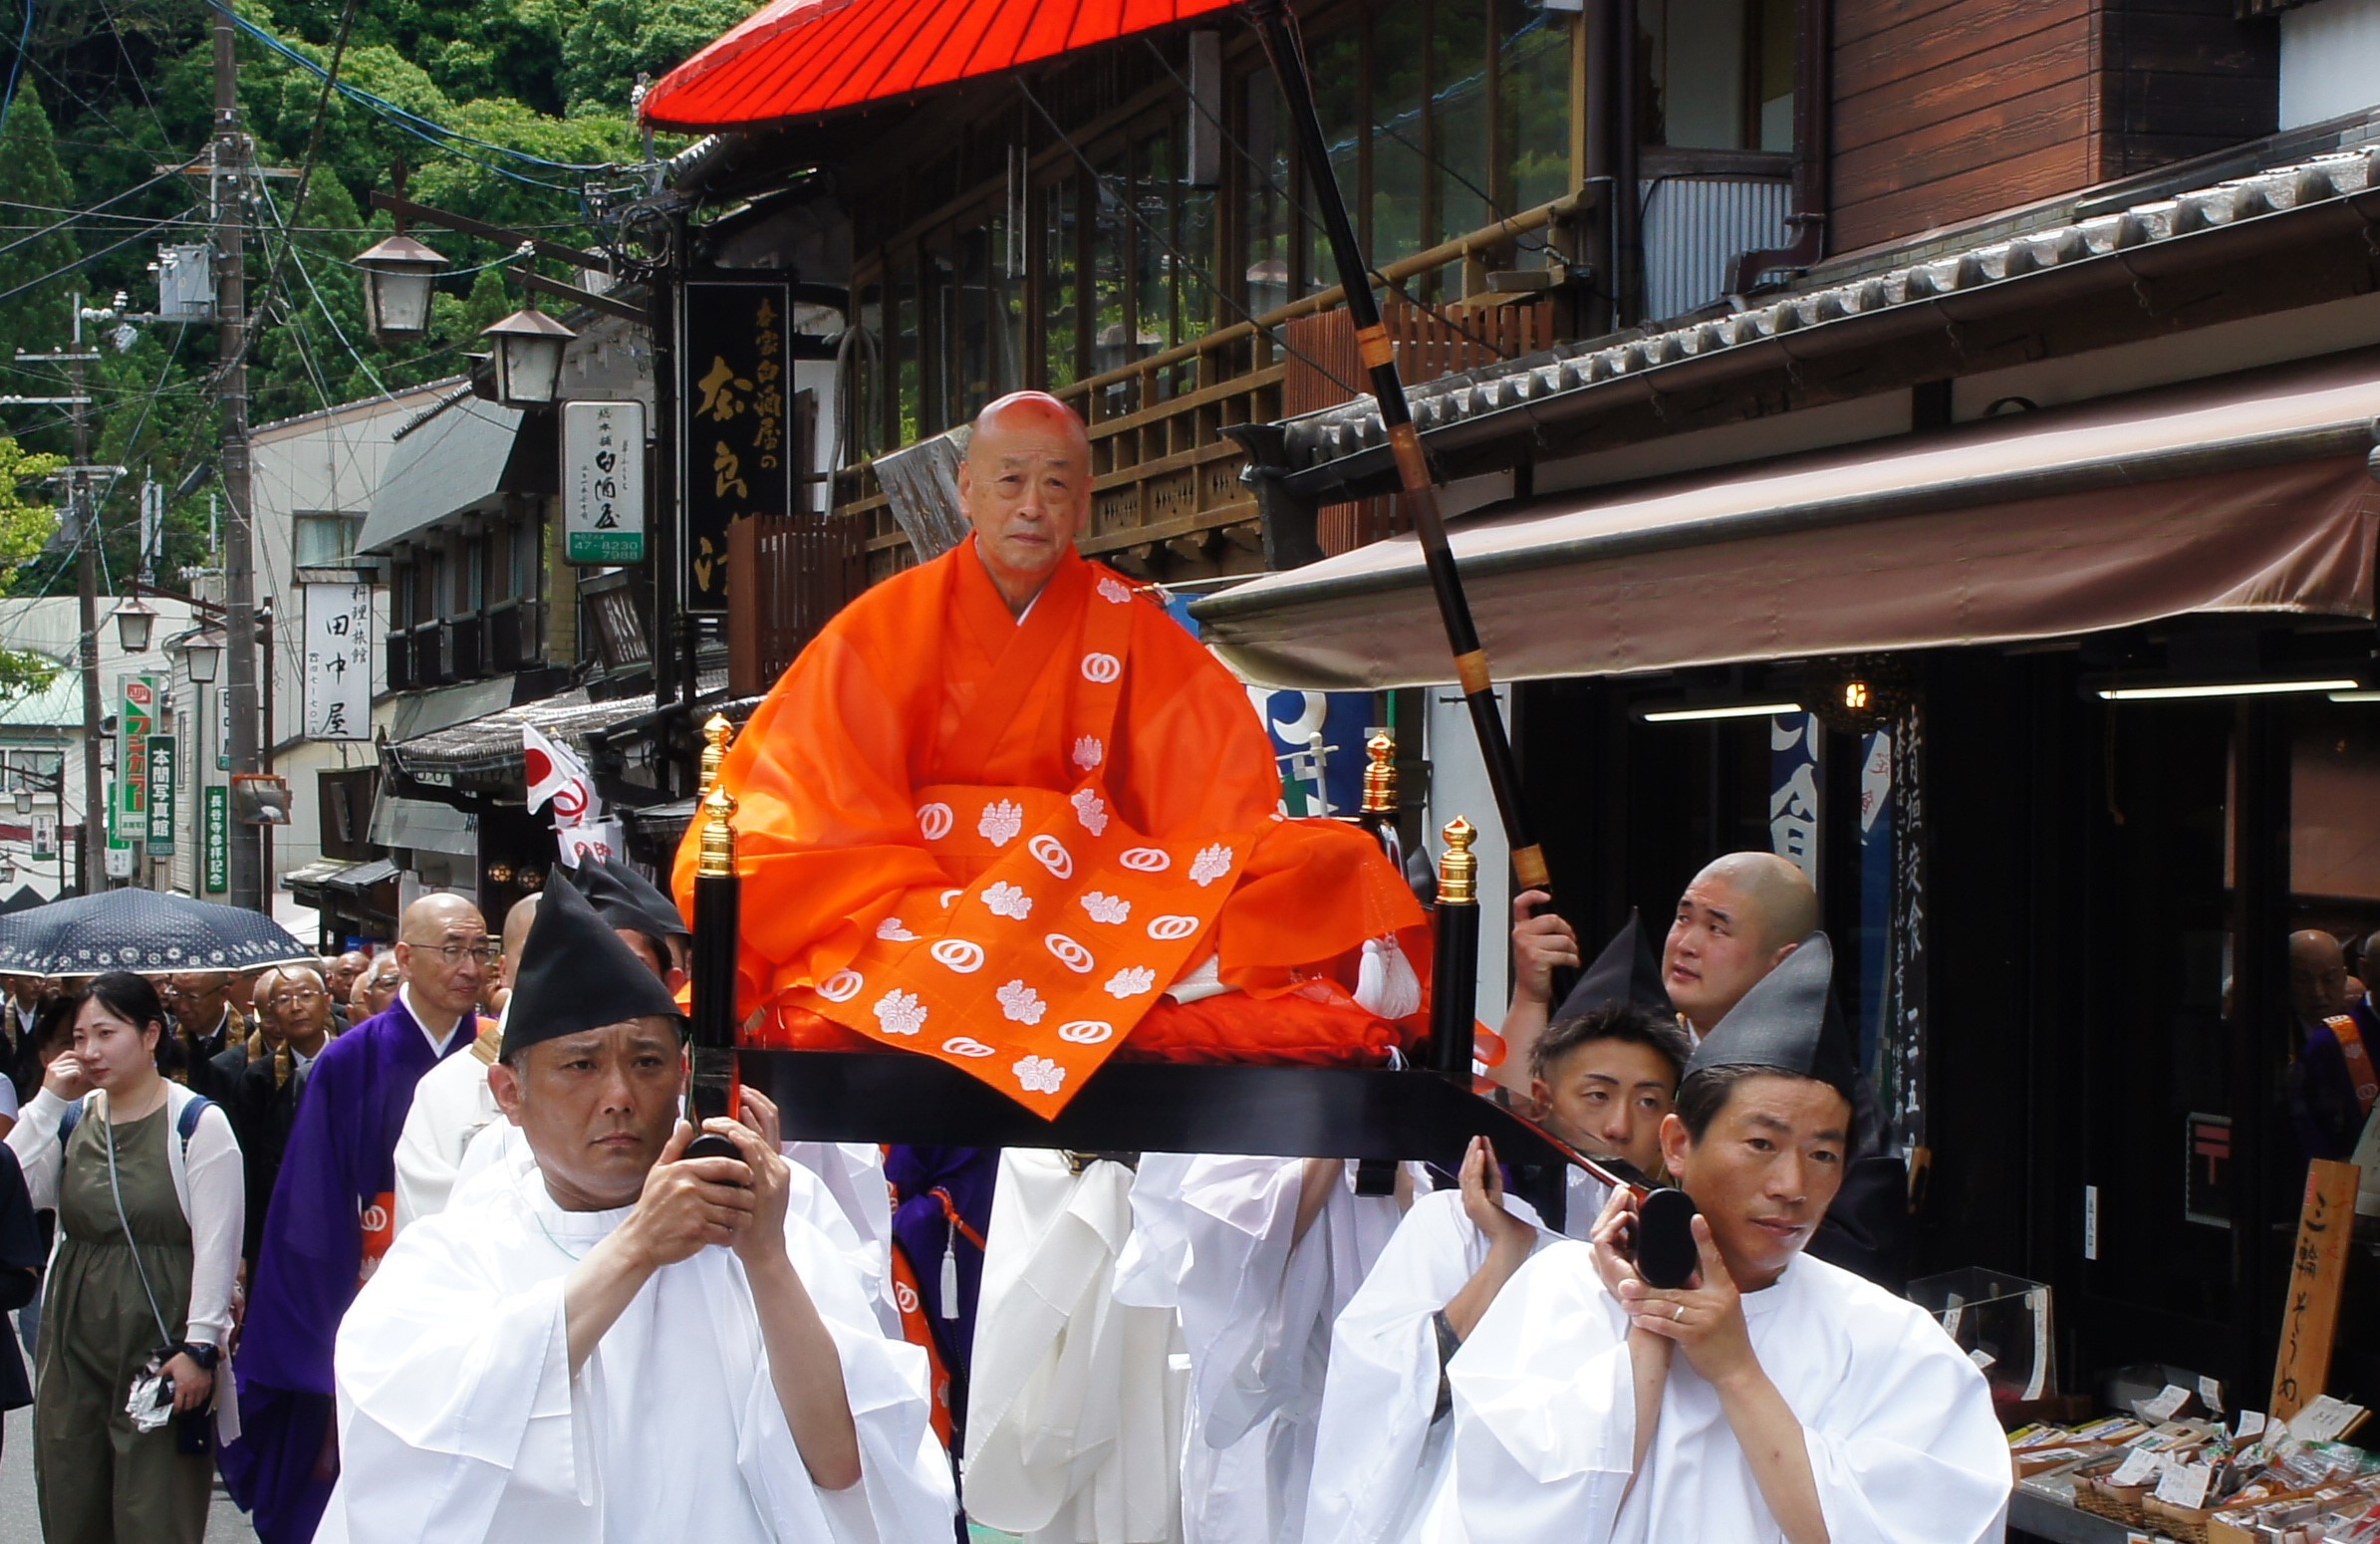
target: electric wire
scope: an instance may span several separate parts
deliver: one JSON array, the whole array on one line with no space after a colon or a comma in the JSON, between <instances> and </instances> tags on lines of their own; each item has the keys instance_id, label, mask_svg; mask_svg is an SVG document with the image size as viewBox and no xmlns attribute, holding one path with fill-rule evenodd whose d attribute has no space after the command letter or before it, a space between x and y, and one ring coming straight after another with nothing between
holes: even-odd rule
<instances>
[{"instance_id":1,"label":"electric wire","mask_svg":"<svg viewBox=\"0 0 2380 1544\"><path fill-rule=\"evenodd\" d=\"M11 64L4 96L0 96L0 138L4 138L7 123L20 82L23 64L28 56L35 15L34 0L23 0L24 16L15 57Z\"/></svg>"}]
</instances>

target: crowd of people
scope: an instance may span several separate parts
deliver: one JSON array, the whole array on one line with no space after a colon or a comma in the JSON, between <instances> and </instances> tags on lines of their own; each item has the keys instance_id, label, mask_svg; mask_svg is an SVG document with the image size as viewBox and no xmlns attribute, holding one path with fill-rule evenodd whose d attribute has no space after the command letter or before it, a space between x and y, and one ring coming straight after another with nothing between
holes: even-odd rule
<instances>
[{"instance_id":1,"label":"crowd of people","mask_svg":"<svg viewBox=\"0 0 2380 1544\"><path fill-rule=\"evenodd\" d=\"M701 1538L710 1544L943 1544L977 1522L1039 1544L1382 1544L1681 1538L1795 1544L1981 1544L2003 1530L2011 1474L1982 1373L1892 1282L1905 1171L1879 1150L1876 1104L1835 1004L1833 958L1806 875L1773 854L1722 854L1688 885L1664 933L1631 924L1593 954L1532 893L1514 902L1515 999L1501 1027L1500 1098L1605 1169L1572 1171L1559 1216L1507 1193L1498 1154L1478 1140L1454 1171L1316 1158L790 1142L762 1091L696 1124L685 1097L694 831L665 892L624 864L581 862L491 926L462 896L414 901L386 955L238 980L101 975L47 1007L34 983L13 1016L24 1100L0 1172L0 1302L44 1270L36 1211L54 1218L35 1336L37 1479L50 1543L200 1537L211 1470L269 1543ZM740 811L738 988L757 1045L926 1053L1040 1115L1060 1115L1127 1037L1142 1057L1380 1065L1418 1014L1424 906L1371 832L1280 815L1278 774L1238 681L1122 577L1074 551L1092 489L1086 433L1063 403L1023 392L985 410L957 478L973 536L842 611L756 710L716 777Z\"/></svg>"}]
</instances>

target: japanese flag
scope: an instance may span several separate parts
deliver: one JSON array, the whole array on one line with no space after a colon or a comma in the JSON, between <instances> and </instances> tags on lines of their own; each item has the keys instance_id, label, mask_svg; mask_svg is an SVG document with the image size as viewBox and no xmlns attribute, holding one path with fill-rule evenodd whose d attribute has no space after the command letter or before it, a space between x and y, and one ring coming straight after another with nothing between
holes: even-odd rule
<instances>
[{"instance_id":1,"label":"japanese flag","mask_svg":"<svg viewBox=\"0 0 2380 1544\"><path fill-rule=\"evenodd\" d=\"M552 801L556 828L579 825L601 818L602 806L595 793L591 774L576 754L529 725L523 727L528 810L534 811Z\"/></svg>"}]
</instances>

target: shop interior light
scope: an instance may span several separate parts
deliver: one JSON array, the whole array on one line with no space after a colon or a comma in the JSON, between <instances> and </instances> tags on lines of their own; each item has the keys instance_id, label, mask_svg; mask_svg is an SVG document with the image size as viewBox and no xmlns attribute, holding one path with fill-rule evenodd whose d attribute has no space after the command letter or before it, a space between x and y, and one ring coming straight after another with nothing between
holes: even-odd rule
<instances>
[{"instance_id":1,"label":"shop interior light","mask_svg":"<svg viewBox=\"0 0 2380 1544\"><path fill-rule=\"evenodd\" d=\"M2380 703L2380 689L2359 688L2348 690L2335 690L2328 693L2328 700L2343 703Z\"/></svg>"},{"instance_id":2,"label":"shop interior light","mask_svg":"<svg viewBox=\"0 0 2380 1544\"><path fill-rule=\"evenodd\" d=\"M2360 682L2346 678L2227 682L2219 683L2099 688L2097 695L2103 699L2119 701L2213 698L2250 695L2353 691L2360 687Z\"/></svg>"},{"instance_id":3,"label":"shop interior light","mask_svg":"<svg viewBox=\"0 0 2380 1544\"><path fill-rule=\"evenodd\" d=\"M1793 702L1717 705L1705 707L1681 707L1642 711L1642 720L1649 723L1665 723L1762 717L1803 711L1799 703Z\"/></svg>"}]
</instances>

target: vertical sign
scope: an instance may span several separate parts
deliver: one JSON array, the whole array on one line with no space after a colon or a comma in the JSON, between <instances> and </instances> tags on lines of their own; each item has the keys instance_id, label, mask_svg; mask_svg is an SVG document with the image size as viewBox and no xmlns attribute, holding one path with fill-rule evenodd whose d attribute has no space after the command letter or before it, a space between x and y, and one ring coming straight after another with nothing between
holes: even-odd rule
<instances>
[{"instance_id":1,"label":"vertical sign","mask_svg":"<svg viewBox=\"0 0 2380 1544\"><path fill-rule=\"evenodd\" d=\"M216 770L227 771L231 768L228 747L230 743L230 702L228 686L200 687L203 692L210 694L215 704L217 729L214 739Z\"/></svg>"},{"instance_id":2,"label":"vertical sign","mask_svg":"<svg viewBox=\"0 0 2380 1544\"><path fill-rule=\"evenodd\" d=\"M2272 1420L2286 1420L2326 1391L2358 1184L2358 1169L2352 1164L2316 1158L2309 1165L2295 1247L2292 1253L2278 1356L2267 1414Z\"/></svg>"},{"instance_id":3,"label":"vertical sign","mask_svg":"<svg viewBox=\"0 0 2380 1544\"><path fill-rule=\"evenodd\" d=\"M1822 731L1816 716L1797 710L1770 718L1771 780L1769 819L1772 852L1800 866L1815 886L1819 880L1819 749Z\"/></svg>"},{"instance_id":4,"label":"vertical sign","mask_svg":"<svg viewBox=\"0 0 2380 1544\"><path fill-rule=\"evenodd\" d=\"M147 782L145 839L153 853L164 855L172 853L174 836L176 775L178 768L175 736L152 733L147 742L146 771Z\"/></svg>"},{"instance_id":5,"label":"vertical sign","mask_svg":"<svg viewBox=\"0 0 2380 1544\"><path fill-rule=\"evenodd\" d=\"M36 859L56 858L59 847L59 816L47 813L37 813L32 818L32 854Z\"/></svg>"},{"instance_id":6,"label":"vertical sign","mask_svg":"<svg viewBox=\"0 0 2380 1544\"><path fill-rule=\"evenodd\" d=\"M351 582L305 583L304 737L314 740L353 741L371 738L372 655L371 650L371 585Z\"/></svg>"},{"instance_id":7,"label":"vertical sign","mask_svg":"<svg viewBox=\"0 0 2380 1544\"><path fill-rule=\"evenodd\" d=\"M723 615L728 602L727 527L735 520L757 515L789 516L794 506L794 458L790 449L792 393L787 389L786 371L791 334L789 282L779 279L685 282L677 353L679 373L681 512L679 593L684 614Z\"/></svg>"},{"instance_id":8,"label":"vertical sign","mask_svg":"<svg viewBox=\"0 0 2380 1544\"><path fill-rule=\"evenodd\" d=\"M204 891L209 894L224 894L228 889L229 791L224 785L208 785L203 790L202 866Z\"/></svg>"},{"instance_id":9,"label":"vertical sign","mask_svg":"<svg viewBox=\"0 0 2380 1544\"><path fill-rule=\"evenodd\" d=\"M118 737L117 794L112 811L118 818L113 834L117 841L129 843L145 835L148 791L147 744L154 727L160 698L156 676L129 674L120 678Z\"/></svg>"},{"instance_id":10,"label":"vertical sign","mask_svg":"<svg viewBox=\"0 0 2380 1544\"><path fill-rule=\"evenodd\" d=\"M562 407L562 490L566 561L575 564L627 564L646 559L646 505L643 479L646 448L645 409L640 401L572 401Z\"/></svg>"}]
</instances>

